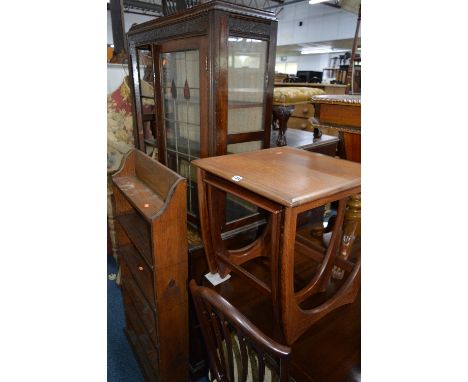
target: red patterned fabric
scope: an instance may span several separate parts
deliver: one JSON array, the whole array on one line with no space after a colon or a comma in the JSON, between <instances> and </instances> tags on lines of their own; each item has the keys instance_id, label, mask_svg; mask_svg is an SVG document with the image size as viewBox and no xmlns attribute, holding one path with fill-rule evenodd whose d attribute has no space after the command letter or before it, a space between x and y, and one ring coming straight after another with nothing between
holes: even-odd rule
<instances>
[{"instance_id":1,"label":"red patterned fabric","mask_svg":"<svg viewBox=\"0 0 468 382\"><path fill-rule=\"evenodd\" d=\"M116 90L107 97L107 162L108 171L114 171L119 168L122 157L126 153L134 146L133 137L133 124L131 92L128 84L129 78L127 76Z\"/></svg>"}]
</instances>

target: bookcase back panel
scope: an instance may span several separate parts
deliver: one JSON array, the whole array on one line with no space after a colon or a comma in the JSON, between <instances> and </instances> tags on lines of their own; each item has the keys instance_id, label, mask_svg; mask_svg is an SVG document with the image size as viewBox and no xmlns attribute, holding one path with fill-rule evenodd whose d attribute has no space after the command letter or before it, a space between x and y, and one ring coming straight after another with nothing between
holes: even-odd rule
<instances>
[{"instance_id":1,"label":"bookcase back panel","mask_svg":"<svg viewBox=\"0 0 468 382\"><path fill-rule=\"evenodd\" d=\"M170 171L167 171L167 167L152 159L139 150L135 150L134 152L136 156L136 176L148 186L152 190L165 201L172 187L179 179L178 175Z\"/></svg>"}]
</instances>

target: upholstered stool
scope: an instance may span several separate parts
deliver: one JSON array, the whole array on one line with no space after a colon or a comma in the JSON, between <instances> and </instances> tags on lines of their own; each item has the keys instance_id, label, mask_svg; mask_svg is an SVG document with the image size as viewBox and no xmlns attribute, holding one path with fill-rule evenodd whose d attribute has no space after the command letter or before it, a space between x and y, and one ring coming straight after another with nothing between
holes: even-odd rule
<instances>
[{"instance_id":1,"label":"upholstered stool","mask_svg":"<svg viewBox=\"0 0 468 382\"><path fill-rule=\"evenodd\" d=\"M277 146L283 146L287 145L286 134L288 120L297 105L304 105L311 104L310 99L316 95L326 94L323 90L315 88L303 87L274 87L273 106L273 123L275 127L279 129L278 137L276 142Z\"/></svg>"}]
</instances>

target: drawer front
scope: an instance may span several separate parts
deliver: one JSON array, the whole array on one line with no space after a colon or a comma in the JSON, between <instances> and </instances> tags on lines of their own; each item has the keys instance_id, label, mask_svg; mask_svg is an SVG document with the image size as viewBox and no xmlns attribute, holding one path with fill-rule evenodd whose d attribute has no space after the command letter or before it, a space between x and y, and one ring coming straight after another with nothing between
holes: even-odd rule
<instances>
[{"instance_id":1,"label":"drawer front","mask_svg":"<svg viewBox=\"0 0 468 382\"><path fill-rule=\"evenodd\" d=\"M287 124L287 127L290 128L303 130L311 126L307 118L304 118L290 117Z\"/></svg>"},{"instance_id":2,"label":"drawer front","mask_svg":"<svg viewBox=\"0 0 468 382\"><path fill-rule=\"evenodd\" d=\"M137 285L131 276L123 278L122 286L123 298L125 306L132 304L140 318L154 345L154 346L158 346L157 326L156 324L155 313L146 300L143 296Z\"/></svg>"},{"instance_id":3,"label":"drawer front","mask_svg":"<svg viewBox=\"0 0 468 382\"><path fill-rule=\"evenodd\" d=\"M129 335L133 346L144 369L148 366L150 367L150 371L157 376L159 373L159 357L158 350L152 343L147 332L138 317L134 307L130 303L125 310L127 321L127 332Z\"/></svg>"},{"instance_id":4,"label":"drawer front","mask_svg":"<svg viewBox=\"0 0 468 382\"><path fill-rule=\"evenodd\" d=\"M124 272L128 271L131 276L135 281L147 301L154 310L156 310L153 286L153 280L152 271L132 245L125 247L125 250L120 250L124 261L128 269L124 267L122 275L124 278L129 276Z\"/></svg>"},{"instance_id":5,"label":"drawer front","mask_svg":"<svg viewBox=\"0 0 468 382\"><path fill-rule=\"evenodd\" d=\"M292 114L291 117L298 117L309 118L314 116L314 108L313 104L307 103L309 104L300 104L296 105Z\"/></svg>"}]
</instances>

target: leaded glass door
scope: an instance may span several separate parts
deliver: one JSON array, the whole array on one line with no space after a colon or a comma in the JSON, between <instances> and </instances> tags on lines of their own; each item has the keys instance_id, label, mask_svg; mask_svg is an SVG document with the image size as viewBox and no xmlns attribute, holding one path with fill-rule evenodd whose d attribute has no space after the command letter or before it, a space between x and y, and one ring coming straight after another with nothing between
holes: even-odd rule
<instances>
[{"instance_id":1,"label":"leaded glass door","mask_svg":"<svg viewBox=\"0 0 468 382\"><path fill-rule=\"evenodd\" d=\"M163 159L166 165L187 179L187 209L190 215L198 216L198 206L196 180L196 172L191 162L195 159L208 156L207 141L201 139L203 132L207 130L208 121L207 104L208 89L207 72L204 63L206 59L206 46L203 39L194 38L167 43L157 46L160 72L159 81L160 106L159 125L161 129L164 151Z\"/></svg>"}]
</instances>

